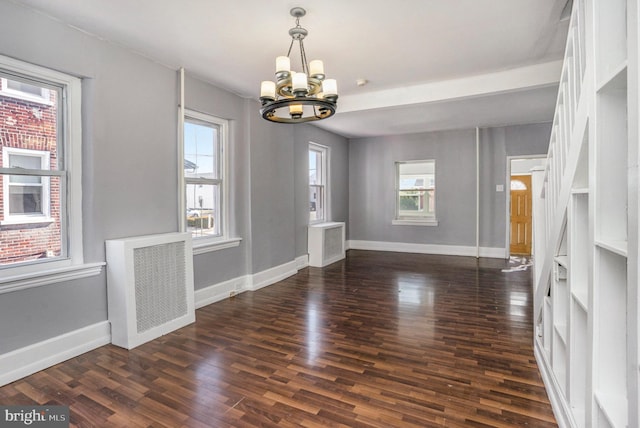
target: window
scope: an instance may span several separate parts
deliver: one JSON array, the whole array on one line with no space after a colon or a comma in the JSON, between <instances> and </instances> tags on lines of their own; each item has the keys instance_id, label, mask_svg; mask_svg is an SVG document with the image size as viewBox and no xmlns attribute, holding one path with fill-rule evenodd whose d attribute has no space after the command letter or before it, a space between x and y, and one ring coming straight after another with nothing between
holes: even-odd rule
<instances>
[{"instance_id":1,"label":"window","mask_svg":"<svg viewBox=\"0 0 640 428\"><path fill-rule=\"evenodd\" d=\"M84 265L82 250L81 167L80 80L74 77L0 56L0 181L0 268L3 274L0 283L0 292L15 287L23 288L52 282L62 274L68 279L98 273L100 269L87 273L100 264Z\"/></svg>"},{"instance_id":2,"label":"window","mask_svg":"<svg viewBox=\"0 0 640 428\"><path fill-rule=\"evenodd\" d=\"M328 167L327 163L328 155L328 147L323 146L313 143L309 143L309 209L310 215L309 217L310 223L317 223L329 220L326 212L328 212L327 204L328 200Z\"/></svg>"},{"instance_id":3,"label":"window","mask_svg":"<svg viewBox=\"0 0 640 428\"><path fill-rule=\"evenodd\" d=\"M396 162L396 187L397 191L396 210L396 217L393 223L399 225L406 224L437 225L436 215L435 184L435 160L418 161Z\"/></svg>"},{"instance_id":4,"label":"window","mask_svg":"<svg viewBox=\"0 0 640 428\"><path fill-rule=\"evenodd\" d=\"M54 221L49 217L50 211L50 177L46 175L12 175L3 181L3 194L4 218L1 223L4 224L29 223L43 221ZM3 167L7 168L38 171L45 174L49 167L50 152L46 150L37 151L10 147L3 147Z\"/></svg>"},{"instance_id":5,"label":"window","mask_svg":"<svg viewBox=\"0 0 640 428\"><path fill-rule=\"evenodd\" d=\"M228 129L228 121L194 111L186 110L184 119L182 175L183 182L181 199L183 210L182 230L190 232L194 240L194 247L216 249L221 248L218 244L222 242L228 242L227 211L226 203L227 197L226 152Z\"/></svg>"},{"instance_id":6,"label":"window","mask_svg":"<svg viewBox=\"0 0 640 428\"><path fill-rule=\"evenodd\" d=\"M53 105L52 94L49 89L34 82L22 81L15 77L11 79L2 77L4 78L0 78L0 96L9 97L41 104Z\"/></svg>"}]
</instances>

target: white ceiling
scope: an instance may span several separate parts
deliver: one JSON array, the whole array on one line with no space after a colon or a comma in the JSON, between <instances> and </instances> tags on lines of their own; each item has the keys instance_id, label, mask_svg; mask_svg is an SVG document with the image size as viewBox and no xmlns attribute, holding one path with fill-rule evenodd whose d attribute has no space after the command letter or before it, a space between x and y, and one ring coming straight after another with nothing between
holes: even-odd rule
<instances>
[{"instance_id":1,"label":"white ceiling","mask_svg":"<svg viewBox=\"0 0 640 428\"><path fill-rule=\"evenodd\" d=\"M552 120L568 21L559 19L567 0L319 0L90 0L11 0L45 13L82 30L141 54L174 69L184 67L189 73L244 97L258 99L260 81L272 79L276 56L286 54L290 41L287 30L296 24L288 11L295 6L305 7L307 15L301 19L301 25L310 31L304 42L308 59L323 59L327 76L338 79L338 114L317 125L348 137L410 133L434 130L540 122ZM369 80L367 85L360 87L355 82L360 78Z\"/></svg>"}]
</instances>

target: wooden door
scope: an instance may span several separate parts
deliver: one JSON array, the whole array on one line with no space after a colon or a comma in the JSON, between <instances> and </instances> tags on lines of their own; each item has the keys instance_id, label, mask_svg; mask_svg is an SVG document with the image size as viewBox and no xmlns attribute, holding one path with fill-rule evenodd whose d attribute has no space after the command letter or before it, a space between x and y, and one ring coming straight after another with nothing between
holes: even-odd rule
<instances>
[{"instance_id":1,"label":"wooden door","mask_svg":"<svg viewBox=\"0 0 640 428\"><path fill-rule=\"evenodd\" d=\"M511 199L510 214L511 229L510 246L510 254L531 255L532 227L532 207L531 176L523 175L511 176L511 188L510 195Z\"/></svg>"}]
</instances>

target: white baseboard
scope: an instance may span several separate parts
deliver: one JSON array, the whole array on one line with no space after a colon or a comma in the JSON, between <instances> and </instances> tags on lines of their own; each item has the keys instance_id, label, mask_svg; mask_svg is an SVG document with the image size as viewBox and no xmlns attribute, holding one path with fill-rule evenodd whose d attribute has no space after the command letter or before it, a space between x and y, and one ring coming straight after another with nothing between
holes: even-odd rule
<instances>
[{"instance_id":1,"label":"white baseboard","mask_svg":"<svg viewBox=\"0 0 640 428\"><path fill-rule=\"evenodd\" d=\"M577 426L571 413L570 407L553 372L549 361L541 350L542 346L536 337L534 340L534 353L551 406L559 428L572 428Z\"/></svg>"},{"instance_id":2,"label":"white baseboard","mask_svg":"<svg viewBox=\"0 0 640 428\"><path fill-rule=\"evenodd\" d=\"M278 266L253 274L251 278L252 278L250 289L254 291L282 280L296 274L298 272L296 259Z\"/></svg>"},{"instance_id":3,"label":"white baseboard","mask_svg":"<svg viewBox=\"0 0 640 428\"><path fill-rule=\"evenodd\" d=\"M195 291L195 307L200 308L225 299L249 290L254 291L280 281L297 273L298 270L308 266L308 256L304 255L299 257L292 261L257 273L252 275L247 275L202 288Z\"/></svg>"},{"instance_id":4,"label":"white baseboard","mask_svg":"<svg viewBox=\"0 0 640 428\"><path fill-rule=\"evenodd\" d=\"M57 336L35 344L0 355L0 387L29 375L107 344L111 342L110 322L104 321L86 327Z\"/></svg>"},{"instance_id":5,"label":"white baseboard","mask_svg":"<svg viewBox=\"0 0 640 428\"><path fill-rule=\"evenodd\" d=\"M445 255L468 256L476 256L476 247L470 246L456 246L446 245L424 244L378 241L348 240L347 243L347 248L352 249L399 252ZM484 247L480 247L480 257L497 258L505 258L506 252L504 248Z\"/></svg>"},{"instance_id":6,"label":"white baseboard","mask_svg":"<svg viewBox=\"0 0 640 428\"><path fill-rule=\"evenodd\" d=\"M305 268L309 266L309 256L310 255L307 254L300 256L295 259L296 264L296 268L299 270Z\"/></svg>"},{"instance_id":7,"label":"white baseboard","mask_svg":"<svg viewBox=\"0 0 640 428\"><path fill-rule=\"evenodd\" d=\"M195 291L195 308L197 309L241 293L249 289L249 287L252 278L248 275L236 278L196 290Z\"/></svg>"}]
</instances>

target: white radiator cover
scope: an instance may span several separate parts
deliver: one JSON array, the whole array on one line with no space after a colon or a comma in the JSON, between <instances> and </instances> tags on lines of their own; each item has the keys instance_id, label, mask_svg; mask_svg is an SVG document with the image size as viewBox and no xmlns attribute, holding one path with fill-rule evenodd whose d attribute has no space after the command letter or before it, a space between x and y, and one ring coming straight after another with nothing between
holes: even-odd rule
<instances>
[{"instance_id":1,"label":"white radiator cover","mask_svg":"<svg viewBox=\"0 0 640 428\"><path fill-rule=\"evenodd\" d=\"M111 325L112 344L130 349L191 323L195 321L192 244L190 233L170 233L165 234L136 237L106 241L108 297L108 314Z\"/></svg>"},{"instance_id":2,"label":"white radiator cover","mask_svg":"<svg viewBox=\"0 0 640 428\"><path fill-rule=\"evenodd\" d=\"M308 229L308 243L309 265L316 267L323 267L345 258L345 223L341 222L329 222L310 225Z\"/></svg>"}]
</instances>

